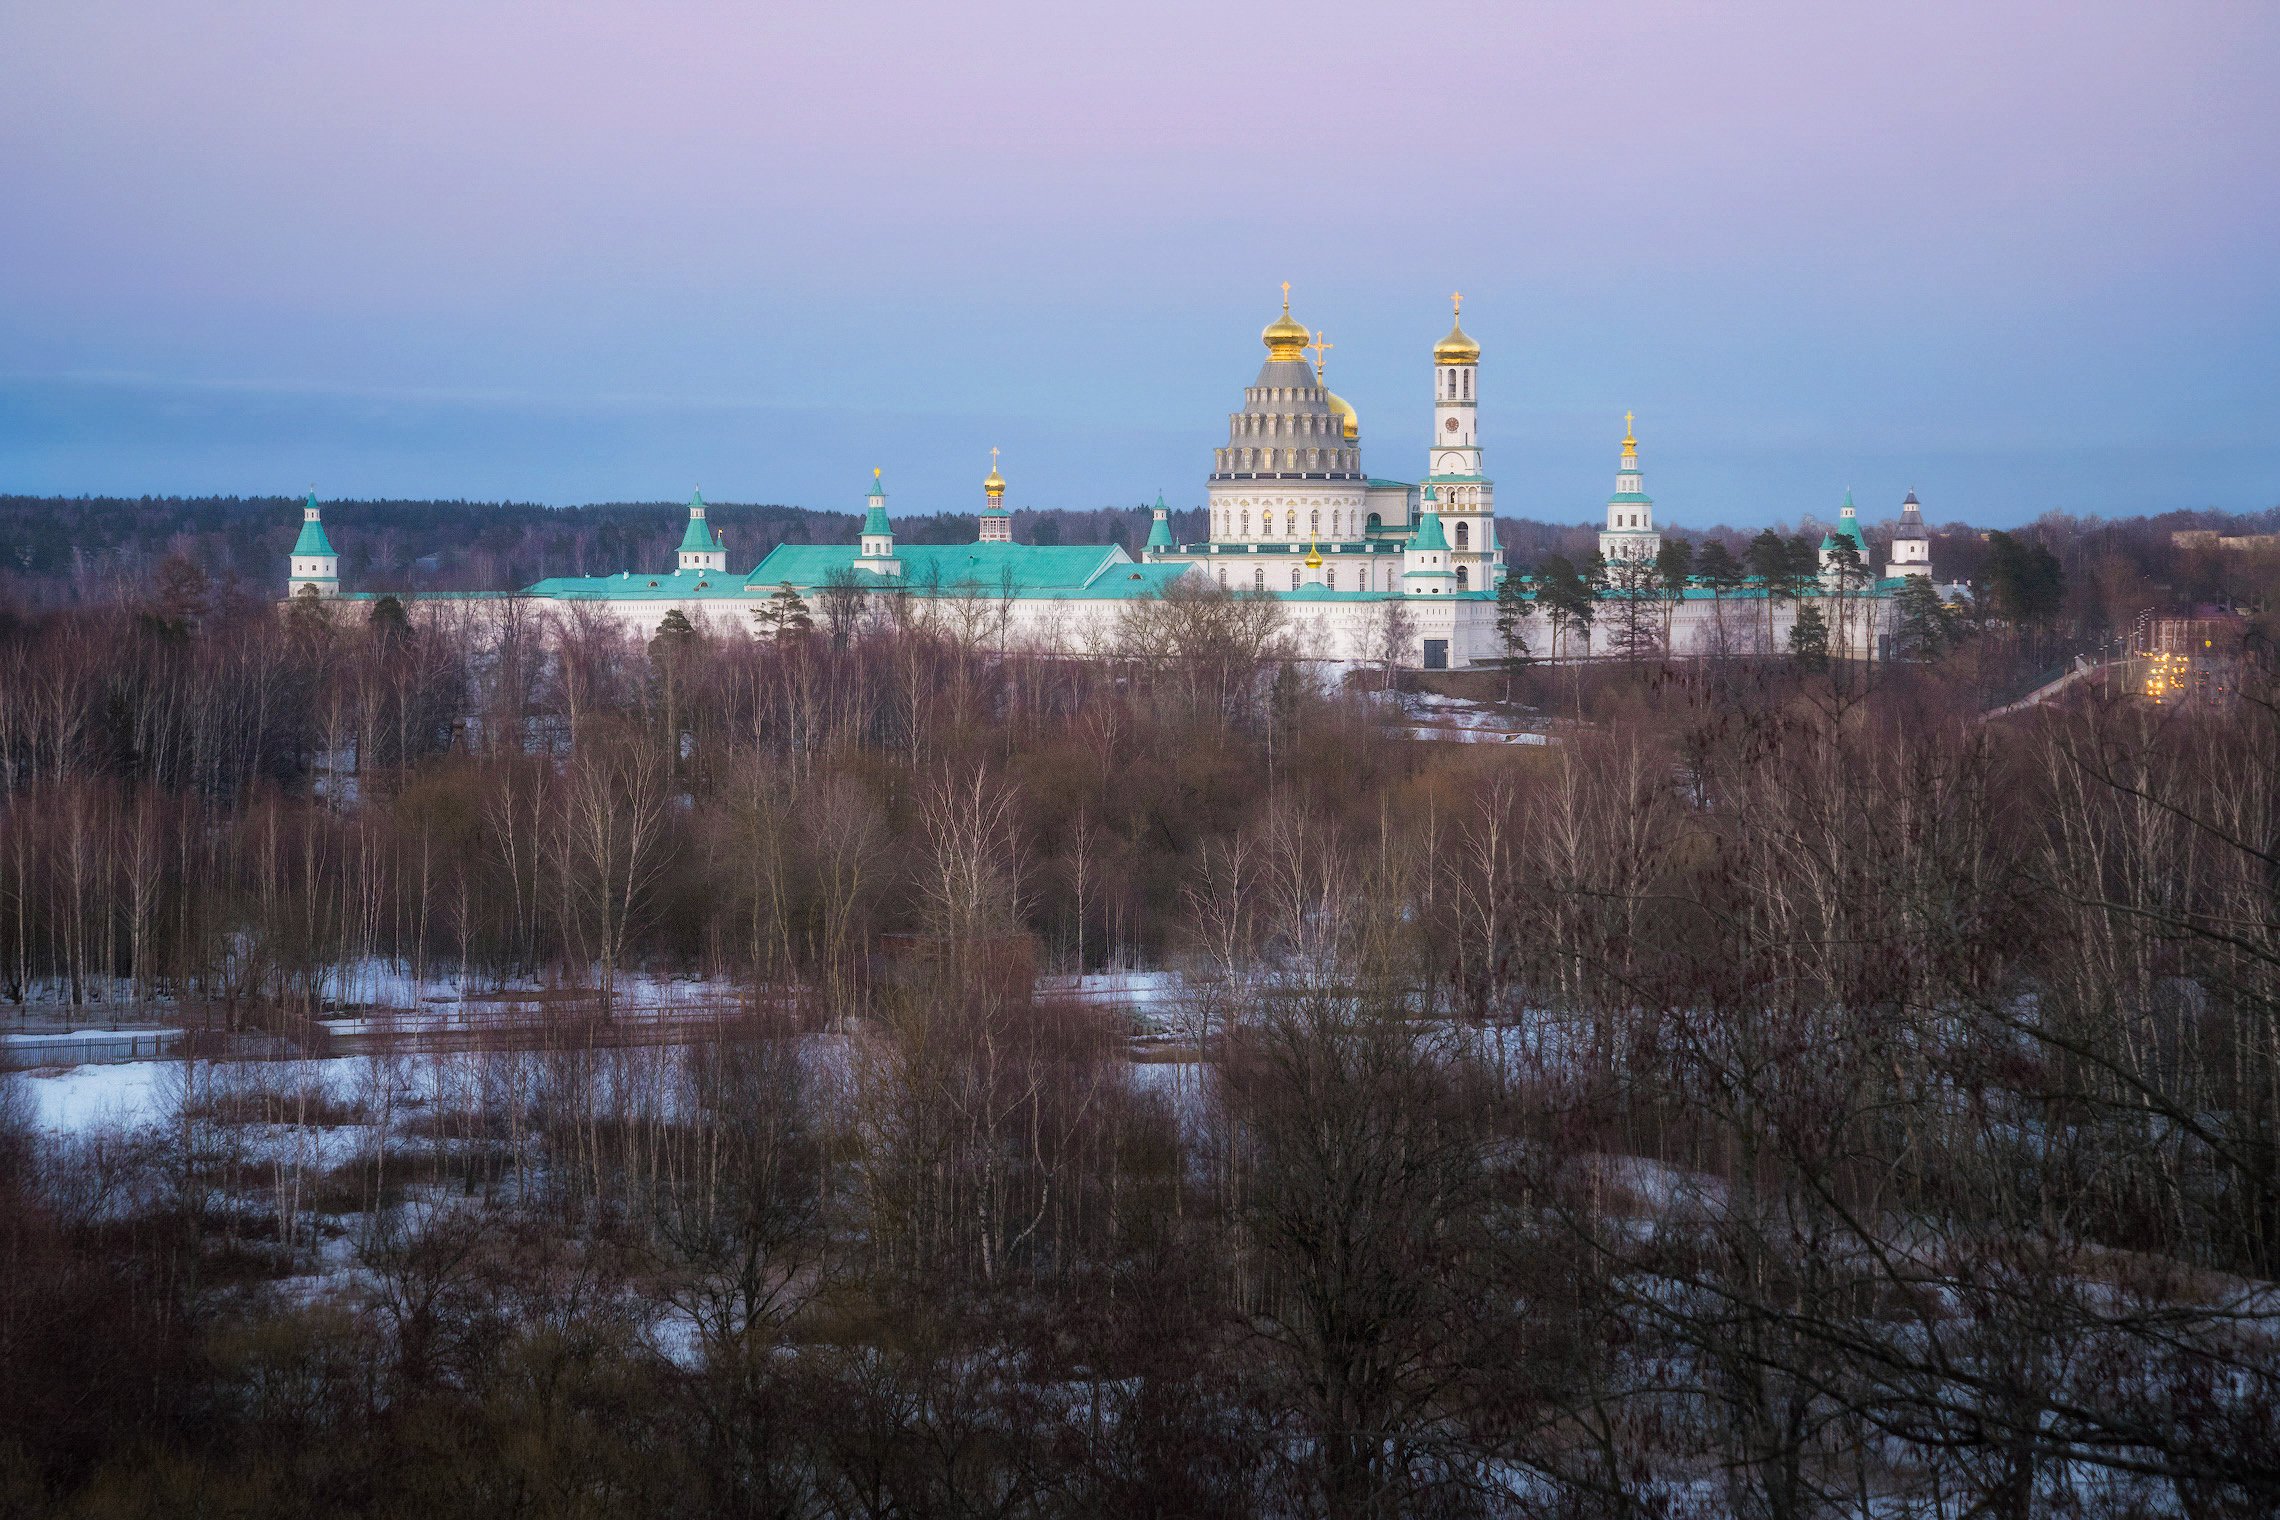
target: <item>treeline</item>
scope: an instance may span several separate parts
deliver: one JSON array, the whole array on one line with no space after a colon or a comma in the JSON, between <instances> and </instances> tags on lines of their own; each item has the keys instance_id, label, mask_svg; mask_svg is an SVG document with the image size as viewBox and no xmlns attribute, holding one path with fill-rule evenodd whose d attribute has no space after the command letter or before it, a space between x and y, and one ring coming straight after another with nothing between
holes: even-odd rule
<instances>
[{"instance_id":1,"label":"treeline","mask_svg":"<svg viewBox=\"0 0 2280 1520\"><path fill-rule=\"evenodd\" d=\"M767 641L668 630L648 640L510 609L369 614L233 603L182 581L142 604L19 617L0 627L1 914L15 984L69 983L297 1037L341 966L363 957L572 976L604 995L523 1049L375 1060L346 1082L318 1063L189 1064L155 1129L68 1141L0 1121L0 1501L29 1514L814 1515L2264 1515L2280 1502L2280 872L2280 674L2252 647L2238 703L2164 710L2098 701L1990 725L1947 662L1859 669L1740 659L1546 675L1585 718L1543 749L1412 744L1362 695L1304 680L1268 603L1198 591L1136 612L1112 656L1087 663L999 652L985 631L868 613ZM1099 1012L1033 1000L1029 970L1119 957L1179 965L1191 988L1146 1062ZM619 1044L610 981L632 966L718 969L747 991L741 1011L677 1048Z\"/></svg>"},{"instance_id":2,"label":"treeline","mask_svg":"<svg viewBox=\"0 0 2280 1520\"><path fill-rule=\"evenodd\" d=\"M613 574L628 568L670 568L686 523L687 503L626 503L557 508L533 504L345 499L322 503L346 583L356 589L419 592L512 590L550 576ZM287 558L301 523L300 498L41 498L0 495L0 597L19 605L85 605L145 594L159 566L171 556L186 559L217 584L234 584L254 594L282 596ZM733 567L747 571L780 543L852 543L861 514L778 505L708 503L708 517L725 535ZM1148 508L1015 511L1016 536L1035 543L1118 543L1138 557L1151 527ZM971 512L898 516L896 530L909 543L971 542L977 519ZM1174 514L1175 531L1189 538L1202 534L1205 514L1197 509Z\"/></svg>"}]
</instances>

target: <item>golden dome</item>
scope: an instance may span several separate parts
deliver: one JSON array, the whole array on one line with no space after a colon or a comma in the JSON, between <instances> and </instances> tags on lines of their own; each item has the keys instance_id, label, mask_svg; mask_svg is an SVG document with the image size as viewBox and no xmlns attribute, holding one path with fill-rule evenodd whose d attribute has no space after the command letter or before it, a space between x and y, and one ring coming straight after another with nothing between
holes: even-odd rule
<instances>
[{"instance_id":1,"label":"golden dome","mask_svg":"<svg viewBox=\"0 0 2280 1520\"><path fill-rule=\"evenodd\" d=\"M1461 294L1452 295L1453 311L1452 328L1448 334L1435 345L1434 353L1437 364L1477 364L1480 356L1480 346L1464 332L1457 318L1461 317Z\"/></svg>"},{"instance_id":2,"label":"golden dome","mask_svg":"<svg viewBox=\"0 0 2280 1520\"><path fill-rule=\"evenodd\" d=\"M1353 407L1340 396L1324 391L1329 407L1342 418L1342 432L1345 442L1358 442L1359 432L1358 415Z\"/></svg>"},{"instance_id":3,"label":"golden dome","mask_svg":"<svg viewBox=\"0 0 2280 1520\"><path fill-rule=\"evenodd\" d=\"M994 499L1002 496L1006 488L1006 482L999 472L997 466L998 450L994 447L991 451L992 459L992 468L983 483L985 492Z\"/></svg>"},{"instance_id":4,"label":"golden dome","mask_svg":"<svg viewBox=\"0 0 2280 1520\"><path fill-rule=\"evenodd\" d=\"M1293 361L1302 362L1304 350L1309 344L1312 336L1306 327L1292 318L1289 309L1289 284L1286 280L1283 284L1283 307L1281 315L1262 330L1262 339L1269 351L1270 362Z\"/></svg>"}]
</instances>

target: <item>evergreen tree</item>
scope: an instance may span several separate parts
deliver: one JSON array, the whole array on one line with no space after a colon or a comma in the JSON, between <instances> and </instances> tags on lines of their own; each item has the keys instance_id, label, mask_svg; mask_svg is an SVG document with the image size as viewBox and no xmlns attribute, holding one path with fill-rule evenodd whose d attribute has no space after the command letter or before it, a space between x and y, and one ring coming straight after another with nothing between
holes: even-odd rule
<instances>
[{"instance_id":1,"label":"evergreen tree","mask_svg":"<svg viewBox=\"0 0 2280 1520\"><path fill-rule=\"evenodd\" d=\"M331 605L311 586L304 586L290 598L287 615L288 625L296 634L308 637L320 637L331 632ZM184 633L178 626L169 624L146 613L143 617L143 625L178 638Z\"/></svg>"},{"instance_id":2,"label":"evergreen tree","mask_svg":"<svg viewBox=\"0 0 2280 1520\"><path fill-rule=\"evenodd\" d=\"M1596 613L1596 595L1590 574L1562 556L1554 555L1544 560L1537 573L1538 599L1553 628L1555 657L1562 653L1567 637L1580 634L1585 642L1585 654L1589 653L1589 639Z\"/></svg>"},{"instance_id":3,"label":"evergreen tree","mask_svg":"<svg viewBox=\"0 0 2280 1520\"><path fill-rule=\"evenodd\" d=\"M1771 528L1761 532L1750 544L1746 557L1748 568L1760 583L1765 602L1765 625L1767 646L1773 644L1777 603L1788 596L1792 583L1790 546Z\"/></svg>"},{"instance_id":4,"label":"evergreen tree","mask_svg":"<svg viewBox=\"0 0 2280 1520\"><path fill-rule=\"evenodd\" d=\"M1906 577L1893 599L1894 621L1894 658L1923 662L1937 659L1951 646L1956 632L1954 615L1942 602L1928 577L1914 575Z\"/></svg>"},{"instance_id":5,"label":"evergreen tree","mask_svg":"<svg viewBox=\"0 0 2280 1520\"><path fill-rule=\"evenodd\" d=\"M753 614L758 631L775 641L799 637L812 631L814 624L808 606L791 584L787 582L778 587L766 603L755 609Z\"/></svg>"},{"instance_id":6,"label":"evergreen tree","mask_svg":"<svg viewBox=\"0 0 2280 1520\"><path fill-rule=\"evenodd\" d=\"M1660 589L1665 603L1664 628L1664 643L1667 648L1671 642L1673 621L1678 605L1683 599L1694 570L1694 550L1688 541L1673 537L1665 539L1656 555L1655 566Z\"/></svg>"},{"instance_id":7,"label":"evergreen tree","mask_svg":"<svg viewBox=\"0 0 2280 1520\"><path fill-rule=\"evenodd\" d=\"M1872 579L1871 573L1858 547L1848 535L1836 535L1829 555L1831 578L1836 599L1837 620L1834 631L1836 646L1840 651L1852 650L1853 642L1849 635L1851 601Z\"/></svg>"},{"instance_id":8,"label":"evergreen tree","mask_svg":"<svg viewBox=\"0 0 2280 1520\"><path fill-rule=\"evenodd\" d=\"M1526 594L1521 571L1514 569L1508 571L1498 586L1495 626L1501 649L1501 662L1505 675L1504 699L1508 704L1512 701L1514 676L1532 660L1532 654L1526 636L1527 625L1535 616L1537 608L1535 600Z\"/></svg>"},{"instance_id":9,"label":"evergreen tree","mask_svg":"<svg viewBox=\"0 0 2280 1520\"><path fill-rule=\"evenodd\" d=\"M1628 659L1641 659L1653 655L1661 645L1660 619L1655 616L1660 580L1656 563L1647 560L1622 558L1606 568L1607 598L1611 601L1614 621L1612 644L1616 652Z\"/></svg>"},{"instance_id":10,"label":"evergreen tree","mask_svg":"<svg viewBox=\"0 0 2280 1520\"><path fill-rule=\"evenodd\" d=\"M1739 589L1746 583L1747 571L1721 541L1711 540L1703 546L1696 558L1695 573L1718 597Z\"/></svg>"},{"instance_id":11,"label":"evergreen tree","mask_svg":"<svg viewBox=\"0 0 2280 1520\"><path fill-rule=\"evenodd\" d=\"M1985 576L1991 609L1999 616L2020 627L2043 627L2056 618L2063 605L2065 585L2062 564L2050 551L2038 543L1998 530L1987 535L1988 558Z\"/></svg>"},{"instance_id":12,"label":"evergreen tree","mask_svg":"<svg viewBox=\"0 0 2280 1520\"><path fill-rule=\"evenodd\" d=\"M1829 655L1829 632L1827 623L1818 606L1806 602L1797 611L1789 636L1792 657L1802 669L1817 671L1827 667Z\"/></svg>"},{"instance_id":13,"label":"evergreen tree","mask_svg":"<svg viewBox=\"0 0 2280 1520\"><path fill-rule=\"evenodd\" d=\"M392 595L383 595L373 602L367 617L367 624L374 636L384 645L392 645L410 636L410 626L405 609L400 599Z\"/></svg>"}]
</instances>

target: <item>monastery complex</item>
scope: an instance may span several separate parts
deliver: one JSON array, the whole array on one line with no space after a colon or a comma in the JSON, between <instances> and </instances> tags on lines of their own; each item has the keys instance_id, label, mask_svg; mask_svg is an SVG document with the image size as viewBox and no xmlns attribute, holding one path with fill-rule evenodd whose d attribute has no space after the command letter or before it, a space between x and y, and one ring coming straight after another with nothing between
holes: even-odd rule
<instances>
[{"instance_id":1,"label":"monastery complex","mask_svg":"<svg viewBox=\"0 0 2280 1520\"><path fill-rule=\"evenodd\" d=\"M857 543L779 546L749 572L736 572L700 497L692 500L675 568L544 579L508 597L586 606L647 635L674 609L694 622L745 627L787 587L802 599L854 592L909 600L901 610L919 618L993 601L1006 644L1084 654L1111 648L1126 610L1185 576L1282 603L1296 646L1314 659L1360 661L1392 657L1420 669L1462 668L1500 660L1499 595L1507 574L1496 533L1495 494L1477 421L1482 349L1461 327L1461 298L1449 332L1431 347L1432 424L1418 481L1374 477L1363 468L1360 418L1325 382L1322 340L1291 316L1286 284L1281 314L1261 331L1266 355L1210 460L1207 540L1176 543L1162 498L1139 560L1117 546L1046 546L1015 543L994 454L971 544L898 546L877 470ZM1769 601L1763 583L1649 585L1662 542L1629 426L1598 545L1609 571L1605 598L1655 598L1654 620L1675 654L1779 644L1802 607L1821 607L1833 654L1875 659L1892 633L1893 599L1909 578L1933 576L1919 502L1909 493L1885 564L1874 566L1849 493L1820 549L1819 577ZM290 561L291 595L342 597L336 555L312 493ZM1621 626L1604 601L1589 634L1571 630L1555 649L1564 658L1612 652ZM1528 642L1538 655L1555 650L1545 618L1529 618ZM1540 589L1523 577L1514 584L1531 601Z\"/></svg>"}]
</instances>

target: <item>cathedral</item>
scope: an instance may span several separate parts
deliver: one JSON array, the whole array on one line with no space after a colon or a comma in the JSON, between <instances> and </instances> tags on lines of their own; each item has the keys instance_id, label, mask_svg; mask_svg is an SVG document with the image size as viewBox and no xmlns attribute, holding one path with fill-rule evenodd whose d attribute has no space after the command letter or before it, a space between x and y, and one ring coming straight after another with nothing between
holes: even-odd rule
<instances>
[{"instance_id":1,"label":"cathedral","mask_svg":"<svg viewBox=\"0 0 2280 1520\"><path fill-rule=\"evenodd\" d=\"M994 448L971 544L897 545L881 472L874 470L855 544L778 546L748 573L730 570L726 545L695 497L673 569L545 579L511 595L530 602L584 606L645 634L670 610L717 627L755 628L755 613L788 590L802 599L853 593L898 598L908 616L987 628L1004 645L1082 654L1112 650L1128 609L1185 576L1280 603L1296 646L1311 658L1451 670L1503 659L1499 592L1533 603L1538 588L1521 576L1508 589L1478 422L1481 347L1462 330L1462 297L1453 297L1450 329L1431 349L1432 410L1419 481L1374 477L1364 469L1359 415L1325 383L1329 342L1293 317L1286 282L1281 313L1260 332L1266 355L1213 454L1206 485L1206 539L1176 543L1162 498L1138 560L1121 547L1018 544ZM1666 571L1629 414L1600 539L1602 616L1552 631L1541 616L1521 620L1531 647L1573 657L1612 652L1622 619L1603 615L1608 600L1648 599L1672 653L1780 646L1801 608L1820 604L1834 654L1873 659L1890 640L1892 599L1910 576L1932 576L1919 502L1909 493L1880 576L1849 493L1820 549L1818 579L1770 590L1755 578L1720 586ZM289 561L291 595L340 598L338 563L312 493Z\"/></svg>"}]
</instances>

